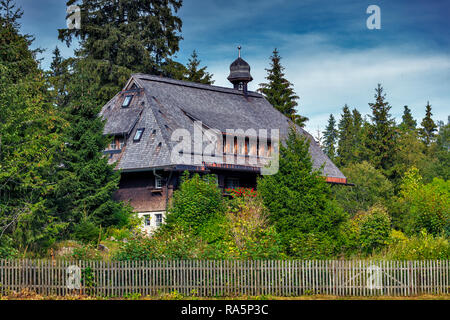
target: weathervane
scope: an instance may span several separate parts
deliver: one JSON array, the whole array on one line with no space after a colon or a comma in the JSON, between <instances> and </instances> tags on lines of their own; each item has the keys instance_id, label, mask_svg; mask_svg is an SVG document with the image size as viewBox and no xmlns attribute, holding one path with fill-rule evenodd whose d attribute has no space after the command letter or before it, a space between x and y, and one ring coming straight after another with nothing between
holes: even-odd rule
<instances>
[{"instance_id":1,"label":"weathervane","mask_svg":"<svg viewBox=\"0 0 450 320\"><path fill-rule=\"evenodd\" d=\"M238 48L238 55L240 59L241 57L241 51L242 47L240 46L236 47Z\"/></svg>"}]
</instances>

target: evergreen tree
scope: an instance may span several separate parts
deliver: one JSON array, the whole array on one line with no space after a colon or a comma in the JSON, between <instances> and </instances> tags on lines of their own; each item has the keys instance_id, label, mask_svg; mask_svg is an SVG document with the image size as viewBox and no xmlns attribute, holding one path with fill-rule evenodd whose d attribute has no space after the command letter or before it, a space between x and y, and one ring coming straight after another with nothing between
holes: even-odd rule
<instances>
[{"instance_id":1,"label":"evergreen tree","mask_svg":"<svg viewBox=\"0 0 450 320\"><path fill-rule=\"evenodd\" d=\"M51 92L55 105L60 107L63 106L67 103L67 88L68 84L71 80L72 73L69 70L73 61L73 58L65 59L61 56L61 52L57 46L53 52L53 57L49 72L47 72L47 77L51 88Z\"/></svg>"},{"instance_id":2,"label":"evergreen tree","mask_svg":"<svg viewBox=\"0 0 450 320\"><path fill-rule=\"evenodd\" d=\"M411 111L408 106L405 105L404 107L404 111L402 117L402 122L400 125L400 129L402 129L404 131L409 130L411 131L416 129L417 123L412 116Z\"/></svg>"},{"instance_id":3,"label":"evergreen tree","mask_svg":"<svg viewBox=\"0 0 450 320\"><path fill-rule=\"evenodd\" d=\"M189 61L186 69L187 69L186 75L184 76L182 80L186 80L188 81L206 84L213 84L214 82L212 79L213 75L207 72L206 71L207 66L200 68L199 67L201 62L198 58L198 56L195 50L194 50Z\"/></svg>"},{"instance_id":4,"label":"evergreen tree","mask_svg":"<svg viewBox=\"0 0 450 320\"><path fill-rule=\"evenodd\" d=\"M431 105L427 101L426 110L426 114L421 123L421 127L419 131L422 139L426 146L430 146L433 141L434 143L436 135L437 127L437 126L433 120L432 117L431 109Z\"/></svg>"},{"instance_id":5,"label":"evergreen tree","mask_svg":"<svg viewBox=\"0 0 450 320\"><path fill-rule=\"evenodd\" d=\"M34 51L30 50L31 41L29 36L19 34L21 11L13 10L14 6L10 1L1 1L0 6L0 168L0 248L8 238L18 249L42 248L51 243L64 225L57 217L51 215L48 209L48 200L47 195L52 191L54 171L58 164L57 154L61 152L63 141L61 131L65 123L53 106L49 102L47 82L34 57Z\"/></svg>"},{"instance_id":6,"label":"evergreen tree","mask_svg":"<svg viewBox=\"0 0 450 320\"><path fill-rule=\"evenodd\" d=\"M338 134L338 132L336 128L336 122L334 117L331 113L330 115L327 127L323 133L324 139L324 150L328 157L333 160L335 158L336 154L336 149Z\"/></svg>"},{"instance_id":7,"label":"evergreen tree","mask_svg":"<svg viewBox=\"0 0 450 320\"><path fill-rule=\"evenodd\" d=\"M346 103L343 108L341 118L338 125L338 137L339 139L337 151L337 161L339 165L343 167L347 166L350 162L350 157L352 146L351 130L352 128L352 116L349 108Z\"/></svg>"},{"instance_id":8,"label":"evergreen tree","mask_svg":"<svg viewBox=\"0 0 450 320\"><path fill-rule=\"evenodd\" d=\"M350 162L354 163L363 161L364 149L364 142L366 126L367 125L365 119L363 119L360 112L356 108L352 110L352 117L351 138L352 142L351 155Z\"/></svg>"},{"instance_id":9,"label":"evergreen tree","mask_svg":"<svg viewBox=\"0 0 450 320\"><path fill-rule=\"evenodd\" d=\"M66 42L69 46L74 37L79 39L81 48L76 55L87 60L85 64L91 74L96 74L99 85L98 95L104 103L117 93L133 72L156 74L163 74L162 64L179 50L180 34L182 23L180 18L176 15L182 4L182 0L168 0L164 1L150 0L117 0L113 2L106 0L68 0L67 5L79 4L81 11L81 29L65 29L59 30L59 39Z\"/></svg>"},{"instance_id":10,"label":"evergreen tree","mask_svg":"<svg viewBox=\"0 0 450 320\"><path fill-rule=\"evenodd\" d=\"M280 235L283 246L289 256L303 258L322 258L332 256L338 249L335 245L339 227L345 219L345 215L331 199L331 192L330 187L325 181L320 172L313 169L311 158L309 154L309 142L294 129L291 129L285 144L280 145L279 170L275 175L262 177L258 182L258 191L270 213L269 218Z\"/></svg>"},{"instance_id":11,"label":"evergreen tree","mask_svg":"<svg viewBox=\"0 0 450 320\"><path fill-rule=\"evenodd\" d=\"M295 93L290 82L285 78L284 69L285 69L281 64L281 58L277 49L274 49L273 54L270 58L271 60L270 69L266 69L268 74L266 78L269 83L261 83L258 92L262 93L269 102L270 103L283 114L291 119L299 126L303 127L308 118L302 116L297 113L295 107L298 106L297 100L300 98Z\"/></svg>"},{"instance_id":12,"label":"evergreen tree","mask_svg":"<svg viewBox=\"0 0 450 320\"><path fill-rule=\"evenodd\" d=\"M0 9L2 13L2 19L4 20L5 24L9 25L16 30L20 30L20 25L18 21L23 15L23 11L21 8L17 8L15 3L14 0L1 0L0 3ZM27 38L27 35L23 37Z\"/></svg>"},{"instance_id":13,"label":"evergreen tree","mask_svg":"<svg viewBox=\"0 0 450 320\"><path fill-rule=\"evenodd\" d=\"M393 164L393 155L395 152L396 140L395 123L389 112L391 107L387 101L385 101L386 96L383 92L382 84L378 84L375 95L376 103L368 103L372 110L372 115L370 116L371 122L368 126L367 137L365 140L365 145L367 157L369 161L375 168L380 170L389 177L392 173L391 171Z\"/></svg>"},{"instance_id":14,"label":"evergreen tree","mask_svg":"<svg viewBox=\"0 0 450 320\"><path fill-rule=\"evenodd\" d=\"M53 210L60 216L61 220L69 222L65 237L72 233L80 240L94 240L99 238L100 227L105 228L111 226L124 226L128 223L131 212L129 207L113 200L113 194L118 188L120 177L120 171L115 171L113 165L108 164L108 159L103 155L110 138L103 135L104 122L98 115L100 111L100 104L96 92L99 88L95 78L89 73L89 68L84 65L84 60L78 60L73 64L74 72L68 87L68 103L64 108L67 119L70 124L64 135L66 144L61 159L61 165L56 175L56 185L51 195Z\"/></svg>"}]
</instances>

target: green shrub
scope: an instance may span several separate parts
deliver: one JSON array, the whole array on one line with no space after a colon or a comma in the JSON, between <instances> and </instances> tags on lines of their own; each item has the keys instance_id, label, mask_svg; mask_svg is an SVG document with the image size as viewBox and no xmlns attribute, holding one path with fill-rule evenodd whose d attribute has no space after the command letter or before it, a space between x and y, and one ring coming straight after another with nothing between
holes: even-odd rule
<instances>
[{"instance_id":1,"label":"green shrub","mask_svg":"<svg viewBox=\"0 0 450 320\"><path fill-rule=\"evenodd\" d=\"M86 220L84 220L75 226L73 234L74 239L87 243L98 241L100 234L100 229L93 222Z\"/></svg>"},{"instance_id":2,"label":"green shrub","mask_svg":"<svg viewBox=\"0 0 450 320\"><path fill-rule=\"evenodd\" d=\"M222 241L216 246L218 250L223 251L225 257L235 259L277 259L283 256L280 238L274 227L270 225L267 216L267 210L263 205L261 199L251 196L236 197L230 203L229 210L225 216L225 220L222 226L224 236Z\"/></svg>"},{"instance_id":3,"label":"green shrub","mask_svg":"<svg viewBox=\"0 0 450 320\"><path fill-rule=\"evenodd\" d=\"M384 207L378 206L374 206L366 213L361 217L360 226L359 236L359 240L362 250L367 253L370 253L383 247L387 244L390 236L391 230L391 223L390 218Z\"/></svg>"},{"instance_id":4,"label":"green shrub","mask_svg":"<svg viewBox=\"0 0 450 320\"><path fill-rule=\"evenodd\" d=\"M433 235L445 234L447 237L450 236L450 181L446 181L436 178L430 184L423 184L422 180L416 168L413 168L405 174L401 188L401 195L399 202L402 208L404 219L403 227L408 235L418 235L423 228L429 233Z\"/></svg>"},{"instance_id":5,"label":"green shrub","mask_svg":"<svg viewBox=\"0 0 450 320\"><path fill-rule=\"evenodd\" d=\"M196 174L191 178L189 178L189 173L185 171L179 190L175 191L173 196L172 203L166 219L166 227L171 228L175 226L183 227L187 230L191 230L197 234L203 226L210 220L225 212L225 206L221 191L216 184L215 177L207 175L202 177Z\"/></svg>"},{"instance_id":6,"label":"green shrub","mask_svg":"<svg viewBox=\"0 0 450 320\"><path fill-rule=\"evenodd\" d=\"M141 236L135 238L123 244L116 254L114 255L113 259L122 261L127 260L142 260L165 259L200 259L210 257L207 245L203 240L198 237L186 232L182 229L178 227L175 227L171 230L159 230L156 234L151 237Z\"/></svg>"},{"instance_id":7,"label":"green shrub","mask_svg":"<svg viewBox=\"0 0 450 320\"><path fill-rule=\"evenodd\" d=\"M448 238L441 236L435 236L428 234L424 229L420 234L409 238L399 231L393 231L390 241L390 245L381 253L375 257L381 257L385 259L396 260L425 260L423 259L434 260L438 259L446 260L450 259L450 243Z\"/></svg>"},{"instance_id":8,"label":"green shrub","mask_svg":"<svg viewBox=\"0 0 450 320\"><path fill-rule=\"evenodd\" d=\"M366 255L379 250L389 243L391 231L390 218L384 207L378 205L371 208L366 212L360 212L351 219L341 225L337 246L340 248L340 252L343 256L348 257Z\"/></svg>"}]
</instances>

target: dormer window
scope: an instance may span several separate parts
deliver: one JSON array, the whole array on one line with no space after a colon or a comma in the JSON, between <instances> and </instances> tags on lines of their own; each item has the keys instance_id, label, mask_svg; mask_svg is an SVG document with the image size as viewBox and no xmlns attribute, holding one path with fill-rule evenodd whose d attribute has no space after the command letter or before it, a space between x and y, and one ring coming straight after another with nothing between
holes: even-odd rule
<instances>
[{"instance_id":1,"label":"dormer window","mask_svg":"<svg viewBox=\"0 0 450 320\"><path fill-rule=\"evenodd\" d=\"M129 95L125 96L122 106L124 108L126 108L130 106L133 96L134 95Z\"/></svg>"},{"instance_id":2,"label":"dormer window","mask_svg":"<svg viewBox=\"0 0 450 320\"><path fill-rule=\"evenodd\" d=\"M111 150L116 150L117 148L116 141L115 139L110 143L109 148Z\"/></svg>"},{"instance_id":3,"label":"dormer window","mask_svg":"<svg viewBox=\"0 0 450 320\"><path fill-rule=\"evenodd\" d=\"M138 142L140 141L145 130L145 128L140 128L138 129L137 129L136 133L133 139L134 142Z\"/></svg>"}]
</instances>

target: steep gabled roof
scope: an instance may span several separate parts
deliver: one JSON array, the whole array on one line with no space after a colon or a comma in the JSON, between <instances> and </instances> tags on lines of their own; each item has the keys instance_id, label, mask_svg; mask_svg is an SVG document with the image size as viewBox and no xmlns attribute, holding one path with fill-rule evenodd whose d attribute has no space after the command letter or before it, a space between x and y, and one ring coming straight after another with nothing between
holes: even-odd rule
<instances>
[{"instance_id":1,"label":"steep gabled roof","mask_svg":"<svg viewBox=\"0 0 450 320\"><path fill-rule=\"evenodd\" d=\"M277 110L260 94L253 92L248 92L247 97L239 90L170 79L143 74L133 74L124 91L120 93L102 108L101 115L107 120L104 133L113 135L125 134L129 137L125 148L117 164L117 169L130 170L142 170L176 165L170 161L170 152L173 146L170 138L174 130L182 128L187 130L193 134L193 120L200 120L207 127L224 132L228 129L279 129L281 138L287 136L291 121ZM338 180L346 178L324 153L311 135L301 128L297 126L298 131L310 140L310 152L315 169L323 166L324 175ZM133 84L137 86L139 93L129 108L121 108L121 100ZM139 143L133 143L133 136L138 128L146 128Z\"/></svg>"}]
</instances>

